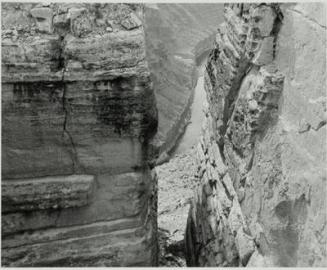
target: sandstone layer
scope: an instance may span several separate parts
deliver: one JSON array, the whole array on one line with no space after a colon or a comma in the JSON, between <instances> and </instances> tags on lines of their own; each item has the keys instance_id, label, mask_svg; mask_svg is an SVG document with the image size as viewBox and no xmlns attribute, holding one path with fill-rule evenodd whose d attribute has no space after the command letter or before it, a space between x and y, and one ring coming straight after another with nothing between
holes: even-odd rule
<instances>
[{"instance_id":1,"label":"sandstone layer","mask_svg":"<svg viewBox=\"0 0 327 270\"><path fill-rule=\"evenodd\" d=\"M186 234L187 262L189 266L326 266L326 129L326 6L320 3L296 4L225 4L225 22L219 27L214 48L208 59L205 76L205 87L209 104L201 138L197 148L197 175L199 182L189 215Z\"/></svg>"},{"instance_id":2,"label":"sandstone layer","mask_svg":"<svg viewBox=\"0 0 327 270\"><path fill-rule=\"evenodd\" d=\"M143 6L134 4L72 4L58 3L54 4L2 3L2 10L2 254L2 265L7 266L149 266L157 264L156 217L156 183L148 167L149 153L148 149L149 141L156 131L157 115L153 89L146 59Z\"/></svg>"}]
</instances>

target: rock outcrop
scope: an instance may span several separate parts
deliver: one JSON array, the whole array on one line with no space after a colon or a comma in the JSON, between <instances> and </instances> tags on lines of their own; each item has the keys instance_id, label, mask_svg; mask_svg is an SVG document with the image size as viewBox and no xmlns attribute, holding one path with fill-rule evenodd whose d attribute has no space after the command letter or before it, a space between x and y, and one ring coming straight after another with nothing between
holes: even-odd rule
<instances>
[{"instance_id":1,"label":"rock outcrop","mask_svg":"<svg viewBox=\"0 0 327 270\"><path fill-rule=\"evenodd\" d=\"M2 265L7 266L147 266L157 265L156 214L156 184L148 166L149 153L148 149L149 141L156 131L157 115L153 90L146 58L143 22L144 13L141 4L76 4L59 3L53 4L3 3L2 8L2 253Z\"/></svg>"},{"instance_id":2,"label":"rock outcrop","mask_svg":"<svg viewBox=\"0 0 327 270\"><path fill-rule=\"evenodd\" d=\"M197 152L198 168L196 175L200 180L189 215L186 234L187 262L189 266L326 266L326 140L326 5L319 3L302 4L225 4L225 21L219 28L214 48L211 52L206 66L205 81L208 103L206 118Z\"/></svg>"},{"instance_id":3,"label":"rock outcrop","mask_svg":"<svg viewBox=\"0 0 327 270\"><path fill-rule=\"evenodd\" d=\"M155 167L155 171L158 178L158 226L159 230L158 234L159 238L159 246L161 247L161 251L159 255L159 266L173 266L184 267L186 266L185 255L185 244L184 239L186 223L190 205L190 201L193 195L193 191L196 185L194 174L196 169L195 152L195 148L193 148L184 154L182 154L175 156L166 163Z\"/></svg>"}]
</instances>

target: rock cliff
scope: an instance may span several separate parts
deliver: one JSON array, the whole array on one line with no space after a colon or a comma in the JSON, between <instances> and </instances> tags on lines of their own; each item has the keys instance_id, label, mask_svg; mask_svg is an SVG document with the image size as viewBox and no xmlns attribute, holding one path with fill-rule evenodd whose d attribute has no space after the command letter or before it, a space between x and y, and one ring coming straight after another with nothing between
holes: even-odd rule
<instances>
[{"instance_id":1,"label":"rock cliff","mask_svg":"<svg viewBox=\"0 0 327 270\"><path fill-rule=\"evenodd\" d=\"M2 265L7 266L116 266L157 265L156 216L156 199L155 182L147 165L149 141L156 131L157 121L156 105L145 52L145 39L143 25L144 12L142 6L137 4L73 4L57 3L53 4L3 3L2 8L2 251Z\"/></svg>"},{"instance_id":2,"label":"rock cliff","mask_svg":"<svg viewBox=\"0 0 327 270\"><path fill-rule=\"evenodd\" d=\"M326 6L320 3L296 4L225 4L225 22L220 26L216 37L215 46L211 52L206 66L205 81L208 103L206 117L201 138L197 148L197 187L188 219L186 234L187 262L189 266L326 266L326 139Z\"/></svg>"}]
</instances>

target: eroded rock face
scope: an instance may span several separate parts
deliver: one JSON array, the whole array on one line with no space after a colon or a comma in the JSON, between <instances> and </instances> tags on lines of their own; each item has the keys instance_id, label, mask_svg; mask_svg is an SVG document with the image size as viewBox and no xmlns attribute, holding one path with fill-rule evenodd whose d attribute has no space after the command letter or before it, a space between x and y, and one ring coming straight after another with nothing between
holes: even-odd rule
<instances>
[{"instance_id":1,"label":"eroded rock face","mask_svg":"<svg viewBox=\"0 0 327 270\"><path fill-rule=\"evenodd\" d=\"M2 264L6 266L109 266L156 265L156 202L155 181L148 168L148 143L156 131L157 115L151 80L145 56L145 45L143 25L143 7L139 5L117 4L69 4L65 3L47 4L32 4L4 3L2 9Z\"/></svg>"},{"instance_id":2,"label":"eroded rock face","mask_svg":"<svg viewBox=\"0 0 327 270\"><path fill-rule=\"evenodd\" d=\"M200 180L189 216L186 235L188 265L213 266L326 266L326 149L325 145L326 131L326 96L325 91L326 69L326 8L324 4L230 4L225 6L225 21L219 28L215 45L208 60L205 78L205 87L208 99L207 115L198 149L198 169L197 176Z\"/></svg>"}]
</instances>

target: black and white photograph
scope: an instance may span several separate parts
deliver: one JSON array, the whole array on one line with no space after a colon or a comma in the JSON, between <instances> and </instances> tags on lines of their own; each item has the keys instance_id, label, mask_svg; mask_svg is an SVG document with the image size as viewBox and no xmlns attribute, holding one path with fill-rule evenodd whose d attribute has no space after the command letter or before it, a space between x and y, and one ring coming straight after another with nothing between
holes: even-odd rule
<instances>
[{"instance_id":1,"label":"black and white photograph","mask_svg":"<svg viewBox=\"0 0 327 270\"><path fill-rule=\"evenodd\" d=\"M1 267L72 267L76 268L95 267L251 267L327 267L327 147L326 2L240 2L204 0L186 1L85 1L1 1Z\"/></svg>"}]
</instances>

